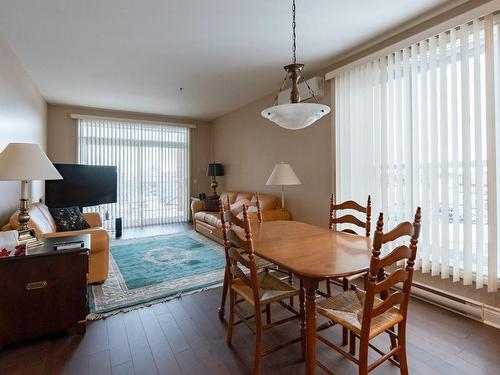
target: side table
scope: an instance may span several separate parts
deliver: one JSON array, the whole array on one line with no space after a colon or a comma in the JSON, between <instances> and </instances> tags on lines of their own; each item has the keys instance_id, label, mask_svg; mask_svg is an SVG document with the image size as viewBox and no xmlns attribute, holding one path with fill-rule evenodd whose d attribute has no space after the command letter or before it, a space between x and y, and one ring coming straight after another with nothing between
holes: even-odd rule
<instances>
[{"instance_id":1,"label":"side table","mask_svg":"<svg viewBox=\"0 0 500 375\"><path fill-rule=\"evenodd\" d=\"M87 293L88 254L90 247L90 235L44 239L42 246L28 249L27 255L12 257L0 257L0 348L5 344L58 331L71 329L83 334L86 328L86 317L88 313ZM68 241L84 240L84 248L64 250L54 250L54 243Z\"/></svg>"}]
</instances>

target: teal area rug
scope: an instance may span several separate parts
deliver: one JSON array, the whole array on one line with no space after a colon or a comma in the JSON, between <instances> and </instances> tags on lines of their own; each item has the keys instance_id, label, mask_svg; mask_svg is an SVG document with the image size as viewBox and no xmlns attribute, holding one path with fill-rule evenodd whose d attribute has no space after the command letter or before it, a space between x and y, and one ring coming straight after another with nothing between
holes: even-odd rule
<instances>
[{"instance_id":1,"label":"teal area rug","mask_svg":"<svg viewBox=\"0 0 500 375\"><path fill-rule=\"evenodd\" d=\"M169 235L129 240L119 240L111 242L110 251L110 266L108 278L104 284L89 287L89 319L98 319L124 311L152 304L219 285L223 279L225 260L222 246L194 231Z\"/></svg>"}]
</instances>

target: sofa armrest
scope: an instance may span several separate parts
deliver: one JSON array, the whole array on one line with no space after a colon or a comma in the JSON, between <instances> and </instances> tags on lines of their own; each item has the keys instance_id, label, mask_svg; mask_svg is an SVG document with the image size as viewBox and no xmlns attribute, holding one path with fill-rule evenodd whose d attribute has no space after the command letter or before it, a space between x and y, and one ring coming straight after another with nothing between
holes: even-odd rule
<instances>
[{"instance_id":1,"label":"sofa armrest","mask_svg":"<svg viewBox=\"0 0 500 375\"><path fill-rule=\"evenodd\" d=\"M12 226L9 224L4 225L1 229L1 231L8 231L13 230Z\"/></svg>"},{"instance_id":2,"label":"sofa armrest","mask_svg":"<svg viewBox=\"0 0 500 375\"><path fill-rule=\"evenodd\" d=\"M290 212L285 209L273 209L269 210L264 210L262 211L263 221L267 221L286 220L292 220L292 217Z\"/></svg>"},{"instance_id":3,"label":"sofa armrest","mask_svg":"<svg viewBox=\"0 0 500 375\"><path fill-rule=\"evenodd\" d=\"M204 210L204 202L201 200L193 200L191 203L191 207L192 215L194 216L195 213L199 212Z\"/></svg>"},{"instance_id":4,"label":"sofa armrest","mask_svg":"<svg viewBox=\"0 0 500 375\"><path fill-rule=\"evenodd\" d=\"M91 228L98 227L102 227L102 221L101 216L99 213L95 212L90 212L86 213L83 213L83 216Z\"/></svg>"},{"instance_id":5,"label":"sofa armrest","mask_svg":"<svg viewBox=\"0 0 500 375\"><path fill-rule=\"evenodd\" d=\"M86 234L91 234L91 252L95 253L96 252L104 251L109 249L109 233L105 229L101 228L89 228L91 229L79 230L75 231L57 232L45 233L40 236L43 238L66 237L76 236Z\"/></svg>"}]
</instances>

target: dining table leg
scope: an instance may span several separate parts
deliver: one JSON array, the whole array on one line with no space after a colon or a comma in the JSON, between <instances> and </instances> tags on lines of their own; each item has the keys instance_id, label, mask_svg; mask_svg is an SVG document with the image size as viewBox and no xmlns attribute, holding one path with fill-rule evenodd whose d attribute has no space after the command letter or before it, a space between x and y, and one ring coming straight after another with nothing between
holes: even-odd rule
<instances>
[{"instance_id":1,"label":"dining table leg","mask_svg":"<svg viewBox=\"0 0 500 375\"><path fill-rule=\"evenodd\" d=\"M312 375L316 373L316 306L315 301L316 295L316 291L318 287L318 281L314 280L304 280L305 296L306 331L306 375Z\"/></svg>"}]
</instances>

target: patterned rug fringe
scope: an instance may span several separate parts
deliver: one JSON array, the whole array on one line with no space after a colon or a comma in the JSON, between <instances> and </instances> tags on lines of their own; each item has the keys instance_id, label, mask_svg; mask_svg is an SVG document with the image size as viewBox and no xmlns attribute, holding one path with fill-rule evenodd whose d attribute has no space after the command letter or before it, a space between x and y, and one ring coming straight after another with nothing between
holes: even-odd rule
<instances>
[{"instance_id":1,"label":"patterned rug fringe","mask_svg":"<svg viewBox=\"0 0 500 375\"><path fill-rule=\"evenodd\" d=\"M208 287L203 288L194 290L187 292L182 292L175 295L170 296L139 304L122 308L104 313L91 313L87 315L87 321L91 321L104 319L118 314L140 309L146 307L150 307L157 304L167 302L174 299L182 298L183 296L190 295L203 292L212 289L222 286L222 282L218 284L215 284Z\"/></svg>"}]
</instances>

